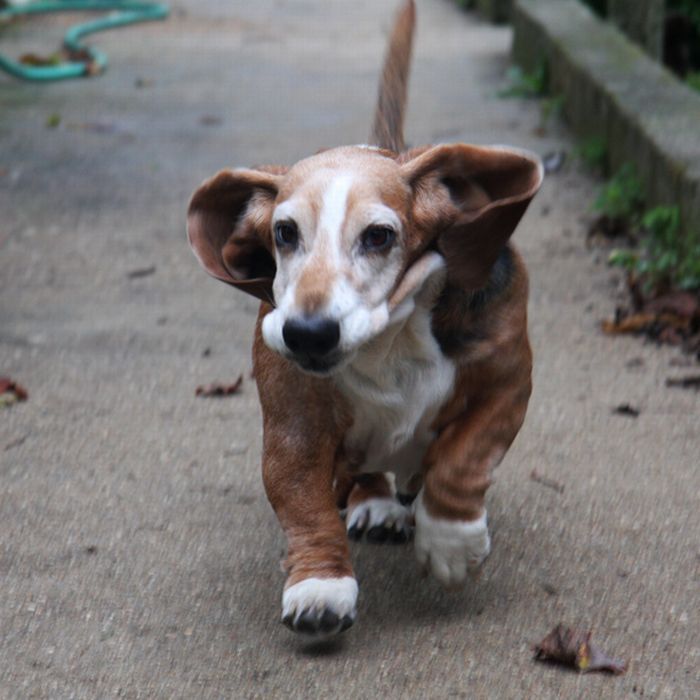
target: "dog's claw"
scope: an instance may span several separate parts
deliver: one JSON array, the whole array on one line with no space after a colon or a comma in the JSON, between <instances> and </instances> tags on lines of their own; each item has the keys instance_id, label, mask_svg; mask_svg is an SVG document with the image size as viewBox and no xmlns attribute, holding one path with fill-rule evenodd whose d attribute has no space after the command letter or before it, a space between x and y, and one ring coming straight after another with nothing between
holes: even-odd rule
<instances>
[{"instance_id":1,"label":"dog's claw","mask_svg":"<svg viewBox=\"0 0 700 700\"><path fill-rule=\"evenodd\" d=\"M389 536L390 532L389 528L382 524L373 527L367 530L366 536L367 542L378 543L384 543Z\"/></svg>"},{"instance_id":2,"label":"dog's claw","mask_svg":"<svg viewBox=\"0 0 700 700\"><path fill-rule=\"evenodd\" d=\"M348 537L352 540L357 541L361 540L364 531L353 525L348 531Z\"/></svg>"},{"instance_id":3,"label":"dog's claw","mask_svg":"<svg viewBox=\"0 0 700 700\"><path fill-rule=\"evenodd\" d=\"M306 579L286 590L283 597L283 608L282 623L291 630L298 633L318 638L328 637L345 631L353 624L356 613L357 585L354 578L346 577L339 579Z\"/></svg>"},{"instance_id":4,"label":"dog's claw","mask_svg":"<svg viewBox=\"0 0 700 700\"><path fill-rule=\"evenodd\" d=\"M351 540L358 541L365 538L367 542L375 544L389 543L394 544L401 544L406 542L410 539L411 529L411 511L392 498L371 498L356 505L349 511L346 521L348 536Z\"/></svg>"},{"instance_id":5,"label":"dog's claw","mask_svg":"<svg viewBox=\"0 0 700 700\"><path fill-rule=\"evenodd\" d=\"M282 620L283 624L290 630L304 635L322 637L330 636L344 632L351 627L354 622L354 618L347 614L341 618L331 610L325 609L320 613L315 610L306 610L295 617L294 615L286 615Z\"/></svg>"}]
</instances>

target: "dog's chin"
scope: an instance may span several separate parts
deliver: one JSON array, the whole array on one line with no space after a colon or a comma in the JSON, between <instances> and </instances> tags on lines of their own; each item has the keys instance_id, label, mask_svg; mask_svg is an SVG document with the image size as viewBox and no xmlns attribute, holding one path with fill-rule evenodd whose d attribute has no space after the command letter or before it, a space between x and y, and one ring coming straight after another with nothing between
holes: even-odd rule
<instances>
[{"instance_id":1,"label":"dog's chin","mask_svg":"<svg viewBox=\"0 0 700 700\"><path fill-rule=\"evenodd\" d=\"M287 359L294 363L304 373L317 377L329 377L335 374L339 371L346 365L350 358L340 354L335 354L331 356L320 358L297 355L288 355Z\"/></svg>"}]
</instances>

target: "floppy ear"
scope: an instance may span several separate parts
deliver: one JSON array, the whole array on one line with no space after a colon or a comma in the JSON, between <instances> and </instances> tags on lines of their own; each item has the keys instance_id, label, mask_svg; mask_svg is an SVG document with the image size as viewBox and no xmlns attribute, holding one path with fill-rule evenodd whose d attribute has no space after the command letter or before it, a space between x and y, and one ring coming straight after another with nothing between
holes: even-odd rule
<instances>
[{"instance_id":1,"label":"floppy ear","mask_svg":"<svg viewBox=\"0 0 700 700\"><path fill-rule=\"evenodd\" d=\"M206 181L193 195L188 210L187 227L190 244L203 267L214 277L265 301L273 302L272 284L276 269L273 253L270 225L274 202L284 170L281 166L269 166L256 170L225 170Z\"/></svg>"},{"instance_id":2,"label":"floppy ear","mask_svg":"<svg viewBox=\"0 0 700 700\"><path fill-rule=\"evenodd\" d=\"M448 280L461 288L473 290L483 287L496 260L541 184L544 171L537 156L523 151L498 147L480 147L456 144L439 146L410 152L403 157L402 171L413 192L413 221L422 249L434 244L446 260Z\"/></svg>"}]
</instances>

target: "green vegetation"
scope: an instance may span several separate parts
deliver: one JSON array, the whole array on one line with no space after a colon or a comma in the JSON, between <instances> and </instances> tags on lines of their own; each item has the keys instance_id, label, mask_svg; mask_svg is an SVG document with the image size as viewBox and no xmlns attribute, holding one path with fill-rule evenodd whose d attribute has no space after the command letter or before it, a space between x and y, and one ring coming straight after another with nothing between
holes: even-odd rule
<instances>
[{"instance_id":1,"label":"green vegetation","mask_svg":"<svg viewBox=\"0 0 700 700\"><path fill-rule=\"evenodd\" d=\"M607 17L607 0L583 0L584 4L588 5L595 13L602 17Z\"/></svg>"},{"instance_id":2,"label":"green vegetation","mask_svg":"<svg viewBox=\"0 0 700 700\"><path fill-rule=\"evenodd\" d=\"M698 72L692 72L687 75L685 79L687 85L692 89L700 92L700 71Z\"/></svg>"},{"instance_id":3,"label":"green vegetation","mask_svg":"<svg viewBox=\"0 0 700 700\"><path fill-rule=\"evenodd\" d=\"M637 227L642 217L645 199L644 186L637 176L631 164L626 164L606 183L595 202L594 208L614 220L624 221L631 227Z\"/></svg>"},{"instance_id":4,"label":"green vegetation","mask_svg":"<svg viewBox=\"0 0 700 700\"><path fill-rule=\"evenodd\" d=\"M563 110L565 99L563 95L555 95L543 98L540 105L540 129L545 130L550 120L554 117L559 117Z\"/></svg>"},{"instance_id":5,"label":"green vegetation","mask_svg":"<svg viewBox=\"0 0 700 700\"><path fill-rule=\"evenodd\" d=\"M575 154L589 170L603 174L606 170L608 153L608 146L605 138L594 136L586 139L580 142L575 150Z\"/></svg>"},{"instance_id":6,"label":"green vegetation","mask_svg":"<svg viewBox=\"0 0 700 700\"><path fill-rule=\"evenodd\" d=\"M548 70L546 60L541 60L533 71L528 73L524 71L518 66L513 66L508 70L507 75L509 82L509 86L499 92L498 96L504 98L514 97L529 98L537 98L546 96L548 93Z\"/></svg>"},{"instance_id":7,"label":"green vegetation","mask_svg":"<svg viewBox=\"0 0 700 700\"><path fill-rule=\"evenodd\" d=\"M644 289L647 293L662 292L672 289L695 290L700 289L700 238L696 235L683 235L680 230L680 215L678 207L659 206L647 211L641 218L641 238L639 247L635 250L614 250L609 257L609 264L621 267L629 272L642 283Z\"/></svg>"},{"instance_id":8,"label":"green vegetation","mask_svg":"<svg viewBox=\"0 0 700 700\"><path fill-rule=\"evenodd\" d=\"M647 294L660 293L671 289L700 290L700 237L696 233L683 235L680 228L680 212L678 206L661 206L645 210L645 194L643 184L636 175L631 164L626 164L604 185L594 205L601 214L616 222L618 230L631 232L639 243L636 249L628 250L614 249L609 257L609 263L623 268L633 275L641 284ZM595 155L597 149L591 149Z\"/></svg>"},{"instance_id":9,"label":"green vegetation","mask_svg":"<svg viewBox=\"0 0 700 700\"><path fill-rule=\"evenodd\" d=\"M667 11L678 11L688 19L697 31L700 31L700 0L667 0L666 5Z\"/></svg>"},{"instance_id":10,"label":"green vegetation","mask_svg":"<svg viewBox=\"0 0 700 700\"><path fill-rule=\"evenodd\" d=\"M550 95L549 84L549 72L546 60L542 59L532 72L525 72L518 66L511 66L507 71L508 86L497 93L499 98L509 98L513 97L531 99L541 99L540 106L540 119L539 130L544 131L552 117L560 115L564 105L564 95Z\"/></svg>"}]
</instances>

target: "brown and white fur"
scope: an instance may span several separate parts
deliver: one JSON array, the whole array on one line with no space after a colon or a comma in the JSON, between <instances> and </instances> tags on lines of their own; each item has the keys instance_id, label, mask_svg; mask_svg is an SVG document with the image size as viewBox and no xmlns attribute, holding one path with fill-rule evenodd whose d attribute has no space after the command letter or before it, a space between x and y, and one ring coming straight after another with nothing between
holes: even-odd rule
<instances>
[{"instance_id":1,"label":"brown and white fur","mask_svg":"<svg viewBox=\"0 0 700 700\"><path fill-rule=\"evenodd\" d=\"M263 477L267 494L289 542L281 618L295 632L331 635L349 627L356 617L357 590L347 538L406 542L414 525L417 562L447 586L462 585L469 569L479 566L491 551L484 500L494 467L501 461L523 422L531 388L531 354L526 328L527 275L521 258L508 240L543 178L538 158L513 148L441 145L404 151L402 126L415 11L410 0L399 11L387 52L371 146L349 146L323 151L289 167L269 166L221 171L195 191L188 211L188 239L208 273L261 299L252 357L264 418Z\"/></svg>"}]
</instances>

